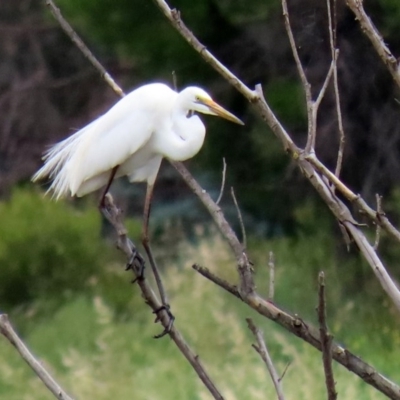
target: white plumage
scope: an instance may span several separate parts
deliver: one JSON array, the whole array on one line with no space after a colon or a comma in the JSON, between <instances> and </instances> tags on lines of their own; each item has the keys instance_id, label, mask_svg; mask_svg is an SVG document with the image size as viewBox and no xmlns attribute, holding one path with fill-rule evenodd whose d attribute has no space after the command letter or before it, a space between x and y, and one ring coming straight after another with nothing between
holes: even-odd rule
<instances>
[{"instance_id":1,"label":"white plumage","mask_svg":"<svg viewBox=\"0 0 400 400\"><path fill-rule=\"evenodd\" d=\"M106 113L68 138L50 148L44 155L44 165L31 179L35 181L48 177L53 181L49 189L56 199L70 195L82 196L100 188L108 183L113 169L116 177L127 175L130 182L146 181L149 185L153 185L163 157L178 161L182 161L193 157L202 147L205 135L205 128L199 117L194 112L221 116L236 123L243 124L240 120L214 102L204 90L196 87L189 87L178 93L164 84L156 83L140 87L123 98Z\"/></svg>"}]
</instances>

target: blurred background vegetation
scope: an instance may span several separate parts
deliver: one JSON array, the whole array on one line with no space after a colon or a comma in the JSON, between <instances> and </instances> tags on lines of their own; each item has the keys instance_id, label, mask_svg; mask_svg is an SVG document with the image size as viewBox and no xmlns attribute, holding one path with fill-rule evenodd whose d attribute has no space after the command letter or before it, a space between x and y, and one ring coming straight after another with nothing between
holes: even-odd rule
<instances>
[{"instance_id":1,"label":"blurred background vegetation","mask_svg":"<svg viewBox=\"0 0 400 400\"><path fill-rule=\"evenodd\" d=\"M151 336L159 332L136 287L129 285L130 276L123 271L124 259L113 247L113 240L97 211L96 196L56 203L42 197L45 187L34 187L28 180L40 164L40 156L46 146L62 139L103 112L118 99L65 36L40 0L4 0L0 1L0 297L0 311L8 313L24 338L77 398L200 399L210 398L187 364L168 340L154 341ZM337 339L393 379L399 381L399 358L393 355L399 344L399 319L368 267L359 258L356 249L347 250L333 218L291 164L275 138L248 105L172 29L152 2L141 0L57 0L61 10L114 77L127 91L150 80L171 83L174 70L180 88L192 83L206 88L215 98L247 123L245 129L205 116L208 132L204 149L187 164L204 187L217 198L221 179L222 156L227 160L227 189L221 205L238 233L237 216L228 192L233 185L244 216L259 291L266 293L268 252L274 251L277 262L277 303L315 323L316 281L321 268L327 274L330 326ZM197 261L231 280L236 280L234 262L198 200L190 193L174 170L165 161L157 183L151 224L154 243L178 325L208 366L227 399L272 397L274 391L256 355L249 347L253 340L243 319L253 313L194 273L189 266ZM400 135L398 90L342 0L337 1L340 91L347 142L342 175L344 181L373 204L376 192L384 195L384 210L397 222L400 209ZM205 45L249 86L262 83L267 100L300 146L305 142L306 122L303 95L281 19L280 1L208 0L197 1L181 0L169 3L180 10L185 21ZM283 386L289 398L322 398L324 390L320 355L270 323L259 319L280 372L291 361ZM317 0L289 0L291 18L304 66L315 93L322 83L330 63L325 1ZM0 340L0 397L8 399L51 399L6 341ZM335 166L338 140L333 92L330 88L320 110L317 152L330 168ZM399 8L398 0L370 0L366 6L395 55L400 53ZM131 236L138 241L144 188L121 180L113 184L113 192L126 214ZM335 370L341 398L374 399L384 398L340 367ZM398 277L399 248L383 236L380 251L394 277Z\"/></svg>"}]
</instances>

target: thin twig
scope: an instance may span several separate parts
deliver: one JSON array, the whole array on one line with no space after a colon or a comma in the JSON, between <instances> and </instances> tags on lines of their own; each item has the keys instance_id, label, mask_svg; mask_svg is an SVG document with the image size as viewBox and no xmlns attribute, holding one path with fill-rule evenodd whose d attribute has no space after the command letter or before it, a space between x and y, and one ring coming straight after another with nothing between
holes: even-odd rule
<instances>
[{"instance_id":1,"label":"thin twig","mask_svg":"<svg viewBox=\"0 0 400 400\"><path fill-rule=\"evenodd\" d=\"M341 110L340 94L339 90L338 81L337 62L339 54L338 48L335 52L335 58L334 81L334 88L336 107L337 116L338 120L339 136L339 143L338 156L336 165L335 170L335 175L339 178L340 174L343 162L344 152L346 139L344 129Z\"/></svg>"},{"instance_id":2,"label":"thin twig","mask_svg":"<svg viewBox=\"0 0 400 400\"><path fill-rule=\"evenodd\" d=\"M224 190L225 185L226 173L227 165L225 159L225 157L223 157L223 164L222 179L220 192L217 200L216 201L216 205L220 205L219 204L222 198Z\"/></svg>"},{"instance_id":3,"label":"thin twig","mask_svg":"<svg viewBox=\"0 0 400 400\"><path fill-rule=\"evenodd\" d=\"M274 366L266 345L265 341L263 337L263 334L259 328L257 328L251 318L247 318L248 327L255 337L258 345L252 345L253 347L261 357L265 364L273 382L279 400L283 400L285 399L282 388L281 382L278 374Z\"/></svg>"},{"instance_id":4,"label":"thin twig","mask_svg":"<svg viewBox=\"0 0 400 400\"><path fill-rule=\"evenodd\" d=\"M240 224L242 235L242 240L243 248L246 249L247 247L247 239L246 232L243 219L242 214L237 201L233 187L231 187L231 195L234 202Z\"/></svg>"},{"instance_id":5,"label":"thin twig","mask_svg":"<svg viewBox=\"0 0 400 400\"><path fill-rule=\"evenodd\" d=\"M325 287L325 282L324 273L320 271L318 278L318 296L319 300L317 310L319 325L321 346L322 348L322 354L325 378L325 382L327 390L328 396L328 400L336 400L337 396L335 388L335 384L332 366L332 336L328 332L326 320L326 310Z\"/></svg>"},{"instance_id":6,"label":"thin twig","mask_svg":"<svg viewBox=\"0 0 400 400\"><path fill-rule=\"evenodd\" d=\"M268 270L269 268L269 284L268 299L269 301L273 301L274 297L275 287L275 263L274 254L271 250L269 253Z\"/></svg>"},{"instance_id":7,"label":"thin twig","mask_svg":"<svg viewBox=\"0 0 400 400\"><path fill-rule=\"evenodd\" d=\"M337 63L339 55L339 49L336 48L337 42L336 32L337 28L337 17L336 10L337 5L336 0L334 0L334 8L332 16L331 4L331 0L326 0L328 17L329 24L328 25L331 53L332 61L334 65L333 68L333 80L335 99L337 119L338 119L339 141L338 155L335 170L335 174L338 178L342 167L345 144L345 136L342 117L341 108L340 95L338 81L338 74Z\"/></svg>"},{"instance_id":8,"label":"thin twig","mask_svg":"<svg viewBox=\"0 0 400 400\"><path fill-rule=\"evenodd\" d=\"M22 341L14 330L6 314L0 314L0 333L14 346L21 356L55 397L60 400L73 400L60 386L37 359L33 355Z\"/></svg>"},{"instance_id":9,"label":"thin twig","mask_svg":"<svg viewBox=\"0 0 400 400\"><path fill-rule=\"evenodd\" d=\"M314 103L313 105L315 122L316 124L316 118L318 111L320 105L322 100L325 95L328 86L333 73L334 73L335 64L336 63L332 60L327 74L324 81L323 86L322 86L317 98Z\"/></svg>"},{"instance_id":10,"label":"thin twig","mask_svg":"<svg viewBox=\"0 0 400 400\"><path fill-rule=\"evenodd\" d=\"M286 0L282 0L282 7L284 19L285 27L289 40L292 52L300 79L305 93L306 107L307 108L308 130L307 143L305 148L305 152L308 153L314 149L313 142L315 142L316 127L314 124L315 119L313 107L313 103L311 90L311 86L307 78L302 64L300 58L297 48L293 32L291 26L289 16L288 8Z\"/></svg>"},{"instance_id":11,"label":"thin twig","mask_svg":"<svg viewBox=\"0 0 400 400\"><path fill-rule=\"evenodd\" d=\"M382 196L381 196L378 194L376 194L377 209L376 214L377 212L377 218L379 218L383 215L384 215L382 208ZM381 225L377 224L376 227L376 233L375 240L373 248L376 252L377 250L379 245L381 233Z\"/></svg>"},{"instance_id":12,"label":"thin twig","mask_svg":"<svg viewBox=\"0 0 400 400\"><path fill-rule=\"evenodd\" d=\"M291 364L291 361L289 361L286 365L283 372L282 373L282 374L279 379L281 381L283 381L283 379L288 369Z\"/></svg>"},{"instance_id":13,"label":"thin twig","mask_svg":"<svg viewBox=\"0 0 400 400\"><path fill-rule=\"evenodd\" d=\"M180 162L170 162L180 174L187 184L198 197L209 212L220 231L227 241L233 252L236 258L237 264L237 269L239 274L240 286L239 291L244 295L252 293L255 289L255 285L253 277L253 269L246 252L243 246L238 239L237 236L230 225L227 221L220 207L214 203L211 197L198 183L192 176L184 165Z\"/></svg>"}]
</instances>

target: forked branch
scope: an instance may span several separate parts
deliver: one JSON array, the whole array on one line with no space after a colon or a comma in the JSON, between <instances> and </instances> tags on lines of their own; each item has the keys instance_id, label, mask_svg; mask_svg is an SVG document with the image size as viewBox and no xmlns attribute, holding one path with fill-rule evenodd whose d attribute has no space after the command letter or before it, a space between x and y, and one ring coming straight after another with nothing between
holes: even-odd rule
<instances>
[{"instance_id":1,"label":"forked branch","mask_svg":"<svg viewBox=\"0 0 400 400\"><path fill-rule=\"evenodd\" d=\"M258 313L275 322L285 329L320 351L322 350L319 330L303 320L298 315L293 316L278 306L264 299L255 293L246 297L242 297L237 288L233 285L217 276L207 268L194 264L193 268L203 276L238 298L244 302ZM377 371L370 365L365 362L350 351L332 340L331 345L332 358L339 363L358 376L365 382L369 384L390 398L400 400L400 387L388 379Z\"/></svg>"},{"instance_id":2,"label":"forked branch","mask_svg":"<svg viewBox=\"0 0 400 400\"><path fill-rule=\"evenodd\" d=\"M262 331L255 325L251 318L246 319L249 328L255 337L257 342L257 346L253 344L253 347L261 357L265 364L273 382L278 398L278 400L285 400L285 396L284 396L280 378L277 372L273 363L265 342Z\"/></svg>"}]
</instances>

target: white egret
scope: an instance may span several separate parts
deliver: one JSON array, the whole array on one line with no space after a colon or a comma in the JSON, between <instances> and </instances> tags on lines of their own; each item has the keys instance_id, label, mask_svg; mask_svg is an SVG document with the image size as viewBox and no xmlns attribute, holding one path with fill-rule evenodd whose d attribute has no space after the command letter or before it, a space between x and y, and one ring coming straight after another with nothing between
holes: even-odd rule
<instances>
[{"instance_id":1,"label":"white egret","mask_svg":"<svg viewBox=\"0 0 400 400\"><path fill-rule=\"evenodd\" d=\"M106 113L68 138L51 147L44 155L44 165L31 179L36 181L49 177L52 181L49 191L53 191L53 196L57 199L68 195L81 197L106 185L99 206L104 207L104 198L114 178L127 175L130 182L147 181L147 188L144 211L143 239L148 242L148 222L153 186L163 157L177 161L184 161L194 156L202 147L205 136L205 127L195 112L219 116L236 123L243 124L239 119L216 103L204 90L197 87L188 87L178 93L166 85L159 83L153 83L141 87L133 91L118 102Z\"/></svg>"}]
</instances>

